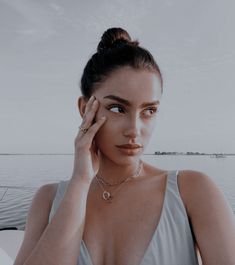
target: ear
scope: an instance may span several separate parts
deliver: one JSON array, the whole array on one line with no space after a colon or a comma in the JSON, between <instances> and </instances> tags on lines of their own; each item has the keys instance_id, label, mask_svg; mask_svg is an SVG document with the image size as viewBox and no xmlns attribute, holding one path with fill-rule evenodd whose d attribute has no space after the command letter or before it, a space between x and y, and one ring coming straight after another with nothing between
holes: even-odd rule
<instances>
[{"instance_id":1,"label":"ear","mask_svg":"<svg viewBox=\"0 0 235 265\"><path fill-rule=\"evenodd\" d=\"M80 96L82 97L79 97L77 103L80 114L83 119L84 113L85 115L85 110L88 99L87 100L84 96Z\"/></svg>"}]
</instances>

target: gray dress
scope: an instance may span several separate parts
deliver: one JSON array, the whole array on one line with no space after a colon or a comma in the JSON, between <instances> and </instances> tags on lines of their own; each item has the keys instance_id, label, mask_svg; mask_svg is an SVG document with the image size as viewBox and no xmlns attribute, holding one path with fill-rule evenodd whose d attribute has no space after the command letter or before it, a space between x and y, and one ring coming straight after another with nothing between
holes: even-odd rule
<instances>
[{"instance_id":1,"label":"gray dress","mask_svg":"<svg viewBox=\"0 0 235 265\"><path fill-rule=\"evenodd\" d=\"M145 253L139 265L199 265L196 252L194 245L194 238L188 218L187 213L180 195L177 182L178 171L174 170L170 170L168 173L166 190L161 214L158 226L154 233ZM62 200L68 184L68 180L59 182L56 194L52 206L49 218L49 222L55 213L61 201ZM77 265L93 265L92 260L84 241L82 239L80 248L80 252Z\"/></svg>"}]
</instances>

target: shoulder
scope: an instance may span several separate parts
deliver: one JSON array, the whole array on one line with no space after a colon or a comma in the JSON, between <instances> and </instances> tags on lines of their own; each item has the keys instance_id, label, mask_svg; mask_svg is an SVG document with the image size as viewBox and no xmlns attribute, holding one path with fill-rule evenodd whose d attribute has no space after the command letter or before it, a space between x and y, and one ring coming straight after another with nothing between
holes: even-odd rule
<instances>
[{"instance_id":1,"label":"shoulder","mask_svg":"<svg viewBox=\"0 0 235 265\"><path fill-rule=\"evenodd\" d=\"M29 208L27 219L31 219L35 217L33 216L45 215L49 214L57 189L58 184L56 183L50 183L48 184L42 185L42 186L38 188L38 189L35 193L32 199L31 204Z\"/></svg>"},{"instance_id":2,"label":"shoulder","mask_svg":"<svg viewBox=\"0 0 235 265\"><path fill-rule=\"evenodd\" d=\"M43 232L48 224L48 219L51 208L53 201L55 195L57 190L57 183L49 183L51 184L46 184L40 187L35 193L28 211L26 221L24 236L23 241L21 245L14 264L23 264L27 257L28 257L39 240Z\"/></svg>"},{"instance_id":3,"label":"shoulder","mask_svg":"<svg viewBox=\"0 0 235 265\"><path fill-rule=\"evenodd\" d=\"M198 217L204 215L203 219L208 218L208 219L212 217L212 212L214 210L213 214L221 214L222 212L231 213L231 207L228 202L222 190L211 177L206 174L202 172L191 170L183 170L179 172L179 186L181 190L181 194L185 201L187 208L189 216L195 219ZM209 212L211 213L209 216L208 213Z\"/></svg>"},{"instance_id":4,"label":"shoulder","mask_svg":"<svg viewBox=\"0 0 235 265\"><path fill-rule=\"evenodd\" d=\"M190 170L179 170L178 181L180 192L186 206L187 213L192 224L192 227L195 235L196 241L203 259L203 264L229 264L233 264L232 262L235 258L234 250L235 238L235 218L231 207L223 192L210 176L202 172Z\"/></svg>"},{"instance_id":5,"label":"shoulder","mask_svg":"<svg viewBox=\"0 0 235 265\"><path fill-rule=\"evenodd\" d=\"M199 204L201 204L200 207L206 206L207 205L202 203L207 202L208 204L210 200L214 202L220 198L224 196L221 190L211 177L203 172L192 170L180 170L178 174L178 183L180 194L186 207L187 212L190 217L194 213L196 209L198 209Z\"/></svg>"},{"instance_id":6,"label":"shoulder","mask_svg":"<svg viewBox=\"0 0 235 265\"><path fill-rule=\"evenodd\" d=\"M56 183L51 183L41 186L35 193L30 206L27 217L26 224L26 230L28 230L31 226L30 224L41 220L43 225L46 225L49 214L51 210L52 205L57 189L58 184Z\"/></svg>"},{"instance_id":7,"label":"shoulder","mask_svg":"<svg viewBox=\"0 0 235 265\"><path fill-rule=\"evenodd\" d=\"M27 214L26 225L25 229L26 235L33 235L38 234L38 231L42 231L46 226L48 223L48 219L56 192L57 188L57 183L49 183L51 184L46 184L40 187L36 192L33 198Z\"/></svg>"},{"instance_id":8,"label":"shoulder","mask_svg":"<svg viewBox=\"0 0 235 265\"><path fill-rule=\"evenodd\" d=\"M49 201L52 202L56 193L58 187L58 183L50 183L48 184L42 185L37 191L35 195L44 197L45 198Z\"/></svg>"}]
</instances>

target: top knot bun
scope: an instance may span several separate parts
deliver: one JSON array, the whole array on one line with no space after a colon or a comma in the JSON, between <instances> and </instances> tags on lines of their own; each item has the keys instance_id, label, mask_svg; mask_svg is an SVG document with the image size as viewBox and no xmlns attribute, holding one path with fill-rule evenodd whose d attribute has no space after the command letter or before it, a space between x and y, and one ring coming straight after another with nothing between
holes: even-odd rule
<instances>
[{"instance_id":1,"label":"top knot bun","mask_svg":"<svg viewBox=\"0 0 235 265\"><path fill-rule=\"evenodd\" d=\"M99 43L97 47L97 52L102 52L103 50L110 49L114 48L120 45L127 44L135 46L138 46L139 44L138 40L132 41L130 36L127 31L121 28L110 28L104 32Z\"/></svg>"}]
</instances>

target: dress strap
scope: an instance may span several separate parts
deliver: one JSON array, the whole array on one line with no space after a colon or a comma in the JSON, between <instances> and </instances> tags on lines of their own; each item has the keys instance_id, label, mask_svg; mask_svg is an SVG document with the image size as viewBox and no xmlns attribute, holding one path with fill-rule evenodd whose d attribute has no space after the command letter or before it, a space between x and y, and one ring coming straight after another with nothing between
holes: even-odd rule
<instances>
[{"instance_id":1,"label":"dress strap","mask_svg":"<svg viewBox=\"0 0 235 265\"><path fill-rule=\"evenodd\" d=\"M170 170L168 176L168 187L169 191L172 195L178 202L184 213L187 215L187 214L184 203L181 196L178 183L178 179L180 172L179 170Z\"/></svg>"}]
</instances>

